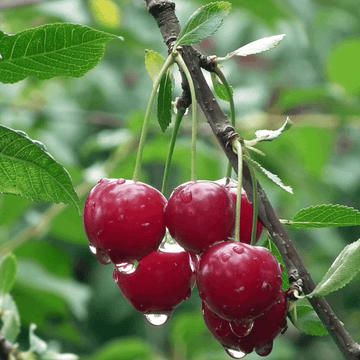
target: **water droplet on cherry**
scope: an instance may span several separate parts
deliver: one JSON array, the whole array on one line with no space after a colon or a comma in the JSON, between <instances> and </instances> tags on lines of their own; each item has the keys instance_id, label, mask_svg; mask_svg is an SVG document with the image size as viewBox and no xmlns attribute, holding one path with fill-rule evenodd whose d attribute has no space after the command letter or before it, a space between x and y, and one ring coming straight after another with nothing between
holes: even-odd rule
<instances>
[{"instance_id":1,"label":"water droplet on cherry","mask_svg":"<svg viewBox=\"0 0 360 360\"><path fill-rule=\"evenodd\" d=\"M145 319L152 325L158 327L163 326L169 319L171 315L171 313L167 313L165 314L144 314Z\"/></svg>"},{"instance_id":2,"label":"water droplet on cherry","mask_svg":"<svg viewBox=\"0 0 360 360\"><path fill-rule=\"evenodd\" d=\"M181 200L185 203L187 203L191 202L192 198L192 195L191 190L190 190L186 188L184 189L180 192L180 196Z\"/></svg>"},{"instance_id":3,"label":"water droplet on cherry","mask_svg":"<svg viewBox=\"0 0 360 360\"><path fill-rule=\"evenodd\" d=\"M166 233L162 242L160 245L159 250L163 252L168 252L175 253L184 252L185 250L173 239L168 231L166 231Z\"/></svg>"},{"instance_id":4,"label":"water droplet on cherry","mask_svg":"<svg viewBox=\"0 0 360 360\"><path fill-rule=\"evenodd\" d=\"M116 183L119 185L121 185L125 183L127 181L125 179L121 178L122 179L118 179Z\"/></svg>"},{"instance_id":5,"label":"water droplet on cherry","mask_svg":"<svg viewBox=\"0 0 360 360\"><path fill-rule=\"evenodd\" d=\"M245 321L234 321L230 322L230 327L232 331L236 336L241 337L247 336L251 331L254 325L254 321L252 320L249 320Z\"/></svg>"},{"instance_id":6,"label":"water droplet on cherry","mask_svg":"<svg viewBox=\"0 0 360 360\"><path fill-rule=\"evenodd\" d=\"M273 342L272 341L268 343L264 345L263 345L260 347L256 347L255 349L256 353L260 356L266 356L270 354L272 350L273 346Z\"/></svg>"},{"instance_id":7,"label":"water droplet on cherry","mask_svg":"<svg viewBox=\"0 0 360 360\"><path fill-rule=\"evenodd\" d=\"M118 263L120 264L116 264L116 268L118 272L125 274L131 274L136 271L136 267L135 263Z\"/></svg>"},{"instance_id":8,"label":"water droplet on cherry","mask_svg":"<svg viewBox=\"0 0 360 360\"><path fill-rule=\"evenodd\" d=\"M225 253L224 252L221 256L222 261L225 262L226 262L230 259L231 255Z\"/></svg>"},{"instance_id":9,"label":"water droplet on cherry","mask_svg":"<svg viewBox=\"0 0 360 360\"><path fill-rule=\"evenodd\" d=\"M244 291L245 287L243 286L242 286L235 290L236 293L240 293Z\"/></svg>"},{"instance_id":10,"label":"water droplet on cherry","mask_svg":"<svg viewBox=\"0 0 360 360\"><path fill-rule=\"evenodd\" d=\"M245 251L243 247L239 246L235 246L233 249L234 252L238 254L241 254L245 252L243 251Z\"/></svg>"},{"instance_id":11,"label":"water droplet on cherry","mask_svg":"<svg viewBox=\"0 0 360 360\"><path fill-rule=\"evenodd\" d=\"M113 274L113 279L115 283L118 283L118 273L117 269L114 269Z\"/></svg>"},{"instance_id":12,"label":"water droplet on cherry","mask_svg":"<svg viewBox=\"0 0 360 360\"><path fill-rule=\"evenodd\" d=\"M90 243L89 248L92 254L96 255L97 251L97 248L91 244Z\"/></svg>"},{"instance_id":13,"label":"water droplet on cherry","mask_svg":"<svg viewBox=\"0 0 360 360\"><path fill-rule=\"evenodd\" d=\"M246 353L242 352L242 351L229 348L225 346L223 346L225 350L225 351L231 358L236 359L243 359L246 355Z\"/></svg>"},{"instance_id":14,"label":"water droplet on cherry","mask_svg":"<svg viewBox=\"0 0 360 360\"><path fill-rule=\"evenodd\" d=\"M261 291L262 290L264 293L265 291L268 292L272 290L271 284L270 284L266 281L264 281L262 285Z\"/></svg>"},{"instance_id":15,"label":"water droplet on cherry","mask_svg":"<svg viewBox=\"0 0 360 360\"><path fill-rule=\"evenodd\" d=\"M105 265L107 265L111 263L111 260L107 252L106 251L98 250L97 249L96 257L99 263Z\"/></svg>"}]
</instances>

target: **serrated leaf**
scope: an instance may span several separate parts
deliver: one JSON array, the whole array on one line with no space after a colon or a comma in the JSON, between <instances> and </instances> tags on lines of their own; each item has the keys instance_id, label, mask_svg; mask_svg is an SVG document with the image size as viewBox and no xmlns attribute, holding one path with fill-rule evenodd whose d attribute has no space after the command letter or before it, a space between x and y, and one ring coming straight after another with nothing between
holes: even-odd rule
<instances>
[{"instance_id":1,"label":"serrated leaf","mask_svg":"<svg viewBox=\"0 0 360 360\"><path fill-rule=\"evenodd\" d=\"M214 34L221 25L225 17L229 14L231 6L229 2L220 1L207 4L195 11L190 17L181 31L175 46L192 45L198 43Z\"/></svg>"},{"instance_id":2,"label":"serrated leaf","mask_svg":"<svg viewBox=\"0 0 360 360\"><path fill-rule=\"evenodd\" d=\"M100 61L104 54L105 48L105 44L112 39L121 37L100 31L84 26L65 23L54 23L31 29L25 30L13 35L9 35L0 31L0 82L7 84L19 82L27 77L32 75L37 77L42 80L46 80L58 76L62 76L81 77L96 66Z\"/></svg>"},{"instance_id":3,"label":"serrated leaf","mask_svg":"<svg viewBox=\"0 0 360 360\"><path fill-rule=\"evenodd\" d=\"M329 294L342 288L350 282L356 275L360 270L360 239L355 242L346 246L339 255L329 269L322 280L316 287L313 292L307 295L307 297L323 297Z\"/></svg>"},{"instance_id":4,"label":"serrated leaf","mask_svg":"<svg viewBox=\"0 0 360 360\"><path fill-rule=\"evenodd\" d=\"M158 121L163 132L167 129L171 122L172 112L172 96L173 86L172 65L166 72L161 80L159 88L158 96L157 109L157 115Z\"/></svg>"},{"instance_id":5,"label":"serrated leaf","mask_svg":"<svg viewBox=\"0 0 360 360\"><path fill-rule=\"evenodd\" d=\"M283 268L284 268L282 276L283 280L282 288L285 292L289 287L290 286L288 274L286 267L281 255L276 246L270 238L268 237L264 242L262 246L268 249L276 258L279 263L282 264Z\"/></svg>"},{"instance_id":6,"label":"serrated leaf","mask_svg":"<svg viewBox=\"0 0 360 360\"><path fill-rule=\"evenodd\" d=\"M21 326L20 321L20 316L16 304L12 298L10 294L5 294L4 296L0 296L0 316L2 324L0 331L9 342L14 343L19 335Z\"/></svg>"},{"instance_id":7,"label":"serrated leaf","mask_svg":"<svg viewBox=\"0 0 360 360\"><path fill-rule=\"evenodd\" d=\"M225 101L230 102L230 98L228 93L224 84L222 84L220 80L216 74L212 72L211 73L211 77L214 88L216 94L220 99ZM233 96L233 88L230 85L231 92Z\"/></svg>"},{"instance_id":8,"label":"serrated leaf","mask_svg":"<svg viewBox=\"0 0 360 360\"><path fill-rule=\"evenodd\" d=\"M161 55L154 51L150 50L145 50L145 66L148 74L152 80L154 84L165 62L165 60Z\"/></svg>"},{"instance_id":9,"label":"serrated leaf","mask_svg":"<svg viewBox=\"0 0 360 360\"><path fill-rule=\"evenodd\" d=\"M23 131L16 131L4 126L0 126L0 192L19 195L31 200L42 201L47 201L57 203L63 202L75 205L80 213L80 201L72 185L71 179L68 173L60 164L55 161L53 157L44 150L44 145L37 141L31 140Z\"/></svg>"},{"instance_id":10,"label":"serrated leaf","mask_svg":"<svg viewBox=\"0 0 360 360\"><path fill-rule=\"evenodd\" d=\"M3 258L0 265L0 295L5 294L10 292L15 282L17 274L17 264L15 256L13 254L9 254Z\"/></svg>"},{"instance_id":11,"label":"serrated leaf","mask_svg":"<svg viewBox=\"0 0 360 360\"><path fill-rule=\"evenodd\" d=\"M295 214L292 220L286 220L282 222L294 228L303 229L314 228L335 227L356 226L360 226L360 212L356 209L340 205L324 204L302 209Z\"/></svg>"},{"instance_id":12,"label":"serrated leaf","mask_svg":"<svg viewBox=\"0 0 360 360\"><path fill-rule=\"evenodd\" d=\"M244 158L248 164L248 165L253 167L256 170L263 173L264 174L271 180L286 191L292 194L293 194L293 189L289 186L285 186L277 175L272 173L266 169L262 167L259 163L247 156L245 157L244 155Z\"/></svg>"},{"instance_id":13,"label":"serrated leaf","mask_svg":"<svg viewBox=\"0 0 360 360\"><path fill-rule=\"evenodd\" d=\"M262 141L271 141L277 138L285 131L291 128L292 124L292 123L289 117L288 116L284 124L279 129L274 131L272 130L257 130L255 133L256 138Z\"/></svg>"},{"instance_id":14,"label":"serrated leaf","mask_svg":"<svg viewBox=\"0 0 360 360\"><path fill-rule=\"evenodd\" d=\"M304 333L308 335L319 336L324 336L328 334L328 332L324 326L316 313L312 307L307 305L296 305L296 322L295 317L294 309L290 311L290 319L296 328Z\"/></svg>"},{"instance_id":15,"label":"serrated leaf","mask_svg":"<svg viewBox=\"0 0 360 360\"><path fill-rule=\"evenodd\" d=\"M241 47L233 52L229 53L225 58L230 58L234 56L245 56L257 54L259 53L268 51L272 49L278 45L282 41L285 36L285 34L280 34L282 35L278 35L269 37L265 37L261 39L255 41Z\"/></svg>"}]
</instances>

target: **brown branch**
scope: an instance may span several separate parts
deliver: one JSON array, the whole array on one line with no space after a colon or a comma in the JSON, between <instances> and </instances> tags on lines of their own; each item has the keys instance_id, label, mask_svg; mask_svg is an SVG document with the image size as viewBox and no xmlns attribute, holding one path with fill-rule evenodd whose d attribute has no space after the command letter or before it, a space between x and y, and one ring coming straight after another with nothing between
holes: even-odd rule
<instances>
[{"instance_id":1,"label":"brown branch","mask_svg":"<svg viewBox=\"0 0 360 360\"><path fill-rule=\"evenodd\" d=\"M236 171L237 167L237 157L229 145L229 141L237 135L234 129L214 97L201 71L200 64L203 59L200 53L191 47L183 47L183 58L190 72L196 89L198 102L224 152ZM315 284L311 277L284 227L280 222L264 191L258 182L258 190L259 216L273 239L284 261L289 274L290 283L301 285L305 294L309 294L315 288ZM322 298L311 298L310 302L345 358L351 360L360 360L360 346L352 339L335 314L326 300ZM180 31L180 26L175 14L175 4L168 0L146 0L147 7L157 22L166 45L171 52L174 42ZM253 192L250 172L247 163L243 163L243 186L251 202L253 197Z\"/></svg>"},{"instance_id":2,"label":"brown branch","mask_svg":"<svg viewBox=\"0 0 360 360\"><path fill-rule=\"evenodd\" d=\"M3 10L11 8L22 7L24 6L35 5L49 0L0 0L0 10Z\"/></svg>"}]
</instances>

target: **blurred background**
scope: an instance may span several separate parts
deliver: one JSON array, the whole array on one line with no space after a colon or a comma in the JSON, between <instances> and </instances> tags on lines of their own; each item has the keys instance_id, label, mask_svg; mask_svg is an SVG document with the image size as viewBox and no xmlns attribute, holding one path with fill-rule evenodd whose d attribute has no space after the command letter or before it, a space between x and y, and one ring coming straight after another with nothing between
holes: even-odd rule
<instances>
[{"instance_id":1,"label":"blurred background","mask_svg":"<svg viewBox=\"0 0 360 360\"><path fill-rule=\"evenodd\" d=\"M313 205L336 203L360 209L360 5L358 0L283 0L231 1L233 10L215 35L197 46L204 54L223 56L247 43L266 36L287 34L280 46L266 53L224 63L223 70L234 90L238 133L250 140L257 129L278 129L289 115L295 126L276 141L258 146L267 156L254 158L293 188L294 195L288 194L259 174L260 181L281 219L289 219L301 208ZM28 348L28 330L31 323L37 324L37 334L65 352L74 353L87 360L124 360L147 359L196 360L229 359L219 344L211 337L202 320L200 299L195 287L192 298L177 307L168 325L155 329L125 301L112 278L113 266L100 265L90 253L81 218L74 207L31 202L19 197L1 194L0 199L0 253L14 252L19 261L19 275L12 294L20 311L22 326L19 342L24 349ZM103 176L131 179L135 162L136 148L152 84L144 65L145 48L157 51L165 57L167 50L154 20L141 0L54 0L35 5L2 9L0 15L0 29L9 34L48 23L70 22L123 36L125 41L113 40L107 44L105 56L98 66L81 79L61 78L45 81L30 78L13 85L0 85L0 124L23 131L33 139L43 142L50 153L69 171L83 202L92 186ZM316 283L320 280L342 248L360 237L360 229L352 227L340 229L288 230ZM342 357L330 337L313 337L302 334L289 322L287 333L276 340L269 359L337 359ZM171 128L162 134L154 113L145 153L141 180L160 189ZM198 178L212 180L224 177L227 161L199 110ZM360 276L349 285L327 299L355 340L360 342ZM190 119L188 115L183 121L175 151L168 191L190 179ZM208 1L177 0L176 9L181 25L199 7ZM173 98L180 95L179 75L174 71L177 83ZM32 232L31 226L43 220L45 225ZM225 111L229 112L229 104L220 101ZM247 359L257 359L257 354L250 354Z\"/></svg>"}]
</instances>

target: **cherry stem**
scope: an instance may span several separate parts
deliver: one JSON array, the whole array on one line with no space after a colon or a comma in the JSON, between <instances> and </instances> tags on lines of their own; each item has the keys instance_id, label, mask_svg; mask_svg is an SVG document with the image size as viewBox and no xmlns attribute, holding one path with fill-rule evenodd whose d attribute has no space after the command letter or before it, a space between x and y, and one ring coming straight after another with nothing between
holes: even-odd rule
<instances>
[{"instance_id":1,"label":"cherry stem","mask_svg":"<svg viewBox=\"0 0 360 360\"><path fill-rule=\"evenodd\" d=\"M194 84L190 73L182 57L179 52L176 52L175 60L178 65L183 71L187 79L189 86L191 95L192 109L192 130L191 153L191 181L196 181L196 145L197 129L197 125L196 104L197 104Z\"/></svg>"},{"instance_id":2,"label":"cherry stem","mask_svg":"<svg viewBox=\"0 0 360 360\"><path fill-rule=\"evenodd\" d=\"M236 242L240 242L240 224L241 202L242 180L242 168L243 164L242 157L242 146L239 140L237 139L236 138L232 144L233 150L238 156L238 175L237 196L236 205L235 228L234 241Z\"/></svg>"},{"instance_id":3,"label":"cherry stem","mask_svg":"<svg viewBox=\"0 0 360 360\"><path fill-rule=\"evenodd\" d=\"M166 60L157 77L153 85L152 93L151 93L147 108L145 115L142 129L139 143L137 155L134 172L133 177L133 181L138 181L141 171L142 160L143 152L144 147L147 133L148 132L150 116L152 107L156 97L158 88L160 84L162 78L168 69L174 62L174 57L175 57L172 53Z\"/></svg>"},{"instance_id":4,"label":"cherry stem","mask_svg":"<svg viewBox=\"0 0 360 360\"><path fill-rule=\"evenodd\" d=\"M258 217L258 199L257 182L255 172L254 170L250 165L249 168L251 176L253 191L253 217L252 228L251 245L255 246L256 242L257 225Z\"/></svg>"},{"instance_id":5,"label":"cherry stem","mask_svg":"<svg viewBox=\"0 0 360 360\"><path fill-rule=\"evenodd\" d=\"M165 195L167 188L171 163L174 149L176 140L177 138L179 127L186 110L185 108L179 108L176 117L174 125L174 128L172 133L167 156L164 174L162 186L162 193Z\"/></svg>"},{"instance_id":6,"label":"cherry stem","mask_svg":"<svg viewBox=\"0 0 360 360\"><path fill-rule=\"evenodd\" d=\"M215 70L216 75L217 75L225 87L226 90L229 98L230 110L230 118L232 126L235 127L235 108L233 96L229 83L228 83L226 78L220 68L219 65L216 65ZM230 162L229 161L227 168L226 175L227 179L231 177L232 170L232 166Z\"/></svg>"}]
</instances>

